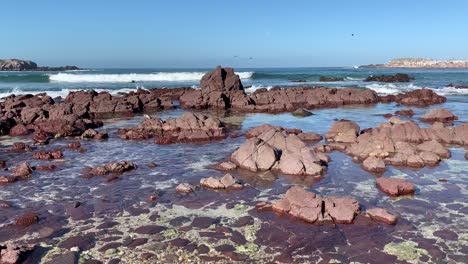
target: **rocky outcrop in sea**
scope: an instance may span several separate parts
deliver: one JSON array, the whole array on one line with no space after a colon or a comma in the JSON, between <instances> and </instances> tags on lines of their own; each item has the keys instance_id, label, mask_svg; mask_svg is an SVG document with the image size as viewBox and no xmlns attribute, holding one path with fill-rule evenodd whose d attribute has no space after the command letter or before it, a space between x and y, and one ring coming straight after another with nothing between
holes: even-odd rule
<instances>
[{"instance_id":1,"label":"rocky outcrop in sea","mask_svg":"<svg viewBox=\"0 0 468 264\"><path fill-rule=\"evenodd\" d=\"M77 70L81 70L79 67L75 66L65 66L55 67L39 66L34 62L27 60L11 59L8 59L4 60L0 60L0 71L64 71Z\"/></svg>"}]
</instances>

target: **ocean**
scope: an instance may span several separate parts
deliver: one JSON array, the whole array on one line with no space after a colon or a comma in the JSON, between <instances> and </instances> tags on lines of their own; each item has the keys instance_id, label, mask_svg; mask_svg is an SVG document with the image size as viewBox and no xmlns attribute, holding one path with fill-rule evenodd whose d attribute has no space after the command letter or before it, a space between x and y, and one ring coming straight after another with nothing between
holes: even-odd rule
<instances>
[{"instance_id":1,"label":"ocean","mask_svg":"<svg viewBox=\"0 0 468 264\"><path fill-rule=\"evenodd\" d=\"M458 89L448 86L449 84L460 85L468 85L468 69L372 69L345 67L327 68L239 68L235 69L241 78L244 85L251 92L259 88L270 88L274 86L296 86L301 85L339 87L355 87L370 88L381 94L391 94L423 88L429 88L444 96L468 96L468 89ZM212 69L189 68L185 69L93 69L78 71L56 72L0 72L0 98L13 93L17 94L45 92L54 97L67 95L69 91L84 89L94 89L98 91L110 91L111 93L126 92L140 88L150 89L168 87L180 87L184 86L197 87L202 76ZM363 81L368 75L394 74L397 73L407 73L416 79L409 83L380 83ZM319 82L320 76L333 77L342 77L345 81L335 82ZM291 80L303 80L307 82L298 83Z\"/></svg>"}]
</instances>

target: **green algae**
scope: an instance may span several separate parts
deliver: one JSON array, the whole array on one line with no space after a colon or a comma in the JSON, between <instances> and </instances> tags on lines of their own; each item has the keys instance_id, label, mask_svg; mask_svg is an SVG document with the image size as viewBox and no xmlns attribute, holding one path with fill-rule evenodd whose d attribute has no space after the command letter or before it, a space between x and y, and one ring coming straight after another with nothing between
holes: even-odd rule
<instances>
[{"instance_id":1,"label":"green algae","mask_svg":"<svg viewBox=\"0 0 468 264\"><path fill-rule=\"evenodd\" d=\"M420 257L423 255L428 255L428 254L427 250L416 247L419 245L415 242L411 241L403 241L405 242L395 243L391 242L391 243L385 245L384 250L387 254L393 255L395 256L400 260L408 261L411 262L413 261L418 262Z\"/></svg>"}]
</instances>

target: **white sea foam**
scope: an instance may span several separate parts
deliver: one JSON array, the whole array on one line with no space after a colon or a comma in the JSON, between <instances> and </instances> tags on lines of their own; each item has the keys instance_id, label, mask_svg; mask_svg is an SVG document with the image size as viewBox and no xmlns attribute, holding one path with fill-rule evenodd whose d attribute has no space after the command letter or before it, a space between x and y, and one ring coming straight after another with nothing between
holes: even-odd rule
<instances>
[{"instance_id":1,"label":"white sea foam","mask_svg":"<svg viewBox=\"0 0 468 264\"><path fill-rule=\"evenodd\" d=\"M50 74L49 77L50 81L55 82L82 83L120 83L141 82L176 81L199 81L206 72L156 72L158 73L140 74L136 73L122 74L80 74L64 73ZM253 72L238 72L239 77L242 79L247 79L252 78Z\"/></svg>"},{"instance_id":2,"label":"white sea foam","mask_svg":"<svg viewBox=\"0 0 468 264\"><path fill-rule=\"evenodd\" d=\"M440 95L468 95L468 89L460 89L452 87L443 87L439 89L434 89L434 91Z\"/></svg>"},{"instance_id":3,"label":"white sea foam","mask_svg":"<svg viewBox=\"0 0 468 264\"><path fill-rule=\"evenodd\" d=\"M5 92L1 92L0 94L0 98L3 98L9 96L13 94L17 95L32 94L46 93L49 96L53 98L59 97L65 98L70 92L84 90L82 89L64 89L57 91L24 91L17 88L15 88L11 91ZM106 91L113 95L116 95L120 93L128 93L134 91L135 91L139 88L145 89L143 88L145 87L141 86L137 88L124 88L115 90L99 89L92 89L98 92Z\"/></svg>"},{"instance_id":4,"label":"white sea foam","mask_svg":"<svg viewBox=\"0 0 468 264\"><path fill-rule=\"evenodd\" d=\"M274 87L273 86L269 86L257 85L252 85L252 86L245 89L245 92L248 93L252 93L259 89L266 88L268 90L269 90Z\"/></svg>"},{"instance_id":5,"label":"white sea foam","mask_svg":"<svg viewBox=\"0 0 468 264\"><path fill-rule=\"evenodd\" d=\"M372 84L367 85L364 87L371 89L375 91L379 94L386 95L391 94L395 94L409 91L424 88L413 84L396 84L392 83L382 84L374 83Z\"/></svg>"}]
</instances>

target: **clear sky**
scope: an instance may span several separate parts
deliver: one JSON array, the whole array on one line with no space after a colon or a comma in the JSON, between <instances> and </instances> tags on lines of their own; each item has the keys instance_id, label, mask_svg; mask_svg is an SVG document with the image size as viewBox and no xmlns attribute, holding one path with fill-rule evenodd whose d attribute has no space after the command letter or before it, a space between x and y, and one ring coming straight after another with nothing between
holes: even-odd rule
<instances>
[{"instance_id":1,"label":"clear sky","mask_svg":"<svg viewBox=\"0 0 468 264\"><path fill-rule=\"evenodd\" d=\"M102 0L57 1L45 0L16 1L1 1L0 46L0 58L14 58L31 59L41 65L53 65L73 64L84 67L212 67L219 64L237 67L343 66L385 62L394 57L426 57L440 59L468 59L468 0L462 0L390 0L385 1L351 0L299 0L295 1L255 0L246 1L200 0L140 0L136 1Z\"/></svg>"}]
</instances>

